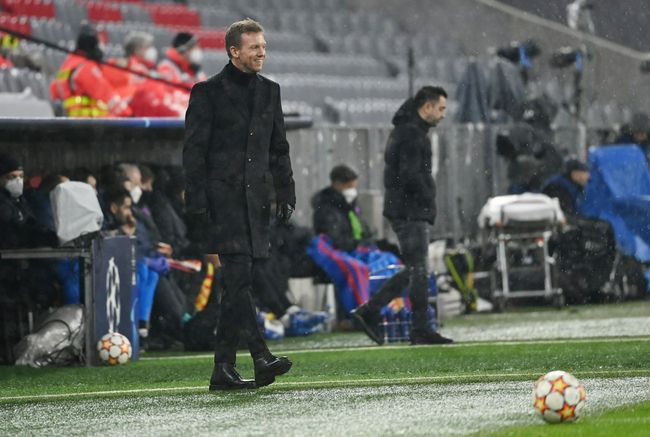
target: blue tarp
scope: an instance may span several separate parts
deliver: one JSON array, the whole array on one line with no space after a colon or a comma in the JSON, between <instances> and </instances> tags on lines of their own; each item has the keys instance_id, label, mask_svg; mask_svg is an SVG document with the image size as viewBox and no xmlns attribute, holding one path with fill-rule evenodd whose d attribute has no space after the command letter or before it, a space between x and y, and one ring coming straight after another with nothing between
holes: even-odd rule
<instances>
[{"instance_id":1,"label":"blue tarp","mask_svg":"<svg viewBox=\"0 0 650 437\"><path fill-rule=\"evenodd\" d=\"M650 261L650 174L645 155L637 145L626 145L606 146L592 148L589 153L589 162L591 178L586 190L586 198L580 209L583 215L608 221L612 224L618 245L622 252L644 262Z\"/></svg>"}]
</instances>

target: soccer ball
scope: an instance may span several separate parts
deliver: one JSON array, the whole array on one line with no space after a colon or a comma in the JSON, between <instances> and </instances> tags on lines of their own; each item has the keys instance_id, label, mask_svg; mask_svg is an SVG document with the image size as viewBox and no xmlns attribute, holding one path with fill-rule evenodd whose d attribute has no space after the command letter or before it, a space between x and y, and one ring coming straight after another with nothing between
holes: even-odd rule
<instances>
[{"instance_id":1,"label":"soccer ball","mask_svg":"<svg viewBox=\"0 0 650 437\"><path fill-rule=\"evenodd\" d=\"M549 423L570 422L577 420L580 416L586 401L586 392L584 386L575 377L568 373L563 371L557 370L548 373L537 380L534 385L533 392L533 404L536 414Z\"/></svg>"},{"instance_id":2,"label":"soccer ball","mask_svg":"<svg viewBox=\"0 0 650 437\"><path fill-rule=\"evenodd\" d=\"M97 348L98 354L101 361L106 364L113 365L125 364L132 357L132 349L131 344L127 337L119 333L115 332L106 334L98 341Z\"/></svg>"}]
</instances>

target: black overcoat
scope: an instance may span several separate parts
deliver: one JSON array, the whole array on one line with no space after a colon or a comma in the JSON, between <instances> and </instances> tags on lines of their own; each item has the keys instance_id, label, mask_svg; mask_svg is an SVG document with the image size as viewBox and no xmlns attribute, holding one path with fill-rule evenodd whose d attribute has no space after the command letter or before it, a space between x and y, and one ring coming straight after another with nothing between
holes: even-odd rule
<instances>
[{"instance_id":1,"label":"black overcoat","mask_svg":"<svg viewBox=\"0 0 650 437\"><path fill-rule=\"evenodd\" d=\"M384 207L384 217L396 220L425 221L434 224L436 216L436 188L432 173L432 148L428 133L431 126L421 119L411 98L402 105L393 118L394 128L388 139L385 154L384 184L385 188Z\"/></svg>"},{"instance_id":2,"label":"black overcoat","mask_svg":"<svg viewBox=\"0 0 650 437\"><path fill-rule=\"evenodd\" d=\"M274 196L278 203L288 203L295 206L295 188L284 124L279 85L260 75L255 76L255 91L252 112L246 102L239 98L234 84L225 70L205 81L197 83L192 90L185 122L185 141L183 153L183 164L186 174L186 200L188 213L207 211L211 222L206 234L207 249L210 253L227 254L249 254L256 258L268 258L270 241L269 235L271 200Z\"/></svg>"}]
</instances>

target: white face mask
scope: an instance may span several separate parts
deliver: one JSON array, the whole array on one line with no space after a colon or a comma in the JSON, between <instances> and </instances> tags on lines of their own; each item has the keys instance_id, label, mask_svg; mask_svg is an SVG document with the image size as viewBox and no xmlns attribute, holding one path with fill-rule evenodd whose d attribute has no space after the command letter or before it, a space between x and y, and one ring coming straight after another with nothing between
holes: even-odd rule
<instances>
[{"instance_id":1,"label":"white face mask","mask_svg":"<svg viewBox=\"0 0 650 437\"><path fill-rule=\"evenodd\" d=\"M135 205L136 204L137 204L141 198L143 193L141 187L139 186L135 186L130 192L130 194Z\"/></svg>"},{"instance_id":2,"label":"white face mask","mask_svg":"<svg viewBox=\"0 0 650 437\"><path fill-rule=\"evenodd\" d=\"M349 188L342 191L342 195L343 195L347 203L352 204L356 199L358 195L358 192L356 188Z\"/></svg>"},{"instance_id":3,"label":"white face mask","mask_svg":"<svg viewBox=\"0 0 650 437\"><path fill-rule=\"evenodd\" d=\"M10 193L11 197L16 198L20 197L23 193L24 181L22 177L18 177L6 182L5 189Z\"/></svg>"},{"instance_id":4,"label":"white face mask","mask_svg":"<svg viewBox=\"0 0 650 437\"><path fill-rule=\"evenodd\" d=\"M154 63L157 61L158 56L158 52L156 48L152 46L152 47L147 48L144 53L144 59L149 62Z\"/></svg>"},{"instance_id":5,"label":"white face mask","mask_svg":"<svg viewBox=\"0 0 650 437\"><path fill-rule=\"evenodd\" d=\"M197 65L201 65L203 60L203 53L202 49L198 48L195 48L190 52L189 57L189 61L193 64Z\"/></svg>"}]
</instances>

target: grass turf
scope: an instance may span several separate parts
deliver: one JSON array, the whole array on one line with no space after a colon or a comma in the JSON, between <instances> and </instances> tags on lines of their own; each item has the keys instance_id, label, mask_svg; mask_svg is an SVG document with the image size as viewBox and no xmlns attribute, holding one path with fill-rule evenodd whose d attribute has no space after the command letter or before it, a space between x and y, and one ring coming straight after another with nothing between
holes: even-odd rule
<instances>
[{"instance_id":1,"label":"grass turf","mask_svg":"<svg viewBox=\"0 0 650 437\"><path fill-rule=\"evenodd\" d=\"M492 432L479 433L478 435L495 437L499 436L508 437L550 437L571 435L573 437L610 437L621 436L629 437L650 435L650 401L637 404L629 405L590 416L573 423L551 425L540 423L533 425L511 427Z\"/></svg>"},{"instance_id":2,"label":"grass turf","mask_svg":"<svg viewBox=\"0 0 650 437\"><path fill-rule=\"evenodd\" d=\"M650 353L650 337L617 341L599 340L572 342L555 341L547 342L454 345L442 347L405 347L386 348L378 347L328 351L301 351L290 354L295 366L281 381L289 385L277 385L281 389L323 386L328 387L349 385L351 380L356 386L369 385L385 385L395 381L407 383L458 381L527 380L553 369L562 369L580 376L650 376L650 367L647 360ZM210 357L161 357L157 359L142 360L113 368L107 367L48 368L38 369L18 367L3 367L0 377L0 402L7 402L3 397L123 390L183 387L196 387L197 391L205 390L212 367ZM251 359L239 357L238 368L244 377L252 377Z\"/></svg>"}]
</instances>

